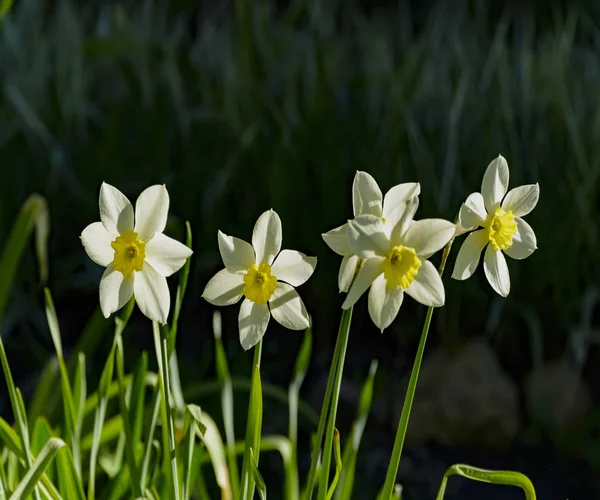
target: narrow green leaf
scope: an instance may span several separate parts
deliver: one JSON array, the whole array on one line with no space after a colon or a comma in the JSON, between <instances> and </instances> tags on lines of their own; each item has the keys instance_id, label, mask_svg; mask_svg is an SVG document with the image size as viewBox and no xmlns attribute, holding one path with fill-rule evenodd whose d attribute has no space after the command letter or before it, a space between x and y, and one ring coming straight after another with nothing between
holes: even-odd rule
<instances>
[{"instance_id":1,"label":"narrow green leaf","mask_svg":"<svg viewBox=\"0 0 600 500\"><path fill-rule=\"evenodd\" d=\"M288 390L289 423L288 428L289 438L292 445L292 459L293 463L291 467L292 475L285 475L290 479L285 482L286 497L290 500L298 500L299 496L299 482L297 470L297 451L298 415L299 397L300 389L310 362L312 346L312 331L309 327L305 332L304 338L302 343L296 360L293 377Z\"/></svg>"},{"instance_id":2,"label":"narrow green leaf","mask_svg":"<svg viewBox=\"0 0 600 500\"><path fill-rule=\"evenodd\" d=\"M78 477L81 477L81 464L79 438L77 430L77 413L75 407L71 386L63 354L61 336L56 312L51 294L49 289L45 287L45 308L48 325L58 358L63 406L64 410L66 441L73 454Z\"/></svg>"},{"instance_id":3,"label":"narrow green leaf","mask_svg":"<svg viewBox=\"0 0 600 500\"><path fill-rule=\"evenodd\" d=\"M114 356L115 346L114 343L106 361L101 375L97 400L97 404L94 417L94 423L93 438L90 453L90 469L87 494L89 500L95 500L95 494L96 469L98 453L101 444L108 399L107 393L112 381L114 366Z\"/></svg>"},{"instance_id":4,"label":"narrow green leaf","mask_svg":"<svg viewBox=\"0 0 600 500\"><path fill-rule=\"evenodd\" d=\"M184 442L183 485L182 498L185 500L190 499L192 494L192 485L194 448L196 433L198 432L203 436L206 431L206 427L201 420L201 410L199 406L191 404L186 406L184 418L184 427L186 436L183 437Z\"/></svg>"},{"instance_id":5,"label":"narrow green leaf","mask_svg":"<svg viewBox=\"0 0 600 500\"><path fill-rule=\"evenodd\" d=\"M252 470L252 474L261 500L266 500L267 498L266 486L263 478L259 471L258 466L256 462L252 448L250 448L250 461Z\"/></svg>"},{"instance_id":6,"label":"narrow green leaf","mask_svg":"<svg viewBox=\"0 0 600 500\"><path fill-rule=\"evenodd\" d=\"M62 494L63 498L71 500L85 500L85 496L83 486L77 470L75 464L71 451L66 446L58 452L56 457L57 473L59 482L60 490L67 493Z\"/></svg>"},{"instance_id":7,"label":"narrow green leaf","mask_svg":"<svg viewBox=\"0 0 600 500\"><path fill-rule=\"evenodd\" d=\"M143 495L140 481L139 470L135 455L136 444L133 440L130 417L126 397L127 387L124 380L124 356L121 336L116 333L115 338L116 347L115 352L115 360L117 368L117 376L120 387L119 397L120 407L120 412L122 416L125 444L125 453L131 477L131 484L132 492L135 497L139 497ZM119 324L120 320L117 317L117 331L119 328Z\"/></svg>"},{"instance_id":8,"label":"narrow green leaf","mask_svg":"<svg viewBox=\"0 0 600 500\"><path fill-rule=\"evenodd\" d=\"M444 475L436 500L443 500L448 478L453 475L458 475L472 480L500 485L508 485L518 487L522 489L525 495L526 500L536 500L536 496L534 487L528 477L521 473L512 471L497 471L482 469L463 464L455 464L450 467Z\"/></svg>"},{"instance_id":9,"label":"narrow green leaf","mask_svg":"<svg viewBox=\"0 0 600 500\"><path fill-rule=\"evenodd\" d=\"M200 407L194 404L188 404L186 407L186 414L190 416L197 427L199 433L203 436L206 432L206 425L202 421L202 413Z\"/></svg>"},{"instance_id":10,"label":"narrow green leaf","mask_svg":"<svg viewBox=\"0 0 600 500\"><path fill-rule=\"evenodd\" d=\"M378 361L374 360L370 364L369 374L362 388L359 400L358 410L358 414L356 419L352 426L350 436L344 447L343 457L342 461L344 465L338 489L335 498L340 499L350 499L353 489L355 471L359 447L370 410L373 394L374 379L378 365Z\"/></svg>"},{"instance_id":11,"label":"narrow green leaf","mask_svg":"<svg viewBox=\"0 0 600 500\"><path fill-rule=\"evenodd\" d=\"M334 477L328 491L327 496L327 500L331 500L338 484L339 479L342 471L342 463L339 430L338 432L337 427L334 432L334 439L333 443L335 464L336 468Z\"/></svg>"},{"instance_id":12,"label":"narrow green leaf","mask_svg":"<svg viewBox=\"0 0 600 500\"><path fill-rule=\"evenodd\" d=\"M145 381L147 369L147 354L144 350L137 365L133 380L131 384L130 403L130 424L132 435L132 442L136 450L142 438L144 412L145 406Z\"/></svg>"},{"instance_id":13,"label":"narrow green leaf","mask_svg":"<svg viewBox=\"0 0 600 500\"><path fill-rule=\"evenodd\" d=\"M0 319L4 317L4 312L16 274L32 230L36 229L36 239L35 244L40 272L40 280L42 284L46 284L48 273L47 242L49 231L49 215L46 199L40 195L34 193L24 203L4 245L0 260L0 269L2 269L2 280L0 280ZM1 5L7 4L5 0Z\"/></svg>"},{"instance_id":14,"label":"narrow green leaf","mask_svg":"<svg viewBox=\"0 0 600 500\"><path fill-rule=\"evenodd\" d=\"M77 359L78 361L75 375L73 397L76 418L75 427L77 434L77 438L80 439L83 422L85 402L87 398L87 381L85 356L83 353L79 353Z\"/></svg>"},{"instance_id":15,"label":"narrow green leaf","mask_svg":"<svg viewBox=\"0 0 600 500\"><path fill-rule=\"evenodd\" d=\"M142 489L145 490L147 486L147 479L149 470L151 470L150 465L152 446L154 439L154 434L158 419L161 406L161 402L159 382L158 380L155 388L154 405L150 427L147 435L143 457L140 470L140 481Z\"/></svg>"},{"instance_id":16,"label":"narrow green leaf","mask_svg":"<svg viewBox=\"0 0 600 500\"><path fill-rule=\"evenodd\" d=\"M165 477L169 486L169 493L173 500L179 500L180 496L178 474L176 458L174 421L172 417L169 384L169 368L167 355L167 340L166 335L162 332L158 323L153 322L153 328L155 347L157 360L159 367L159 373L161 401L161 410L162 430L164 453L163 465Z\"/></svg>"},{"instance_id":17,"label":"narrow green leaf","mask_svg":"<svg viewBox=\"0 0 600 500\"><path fill-rule=\"evenodd\" d=\"M26 498L34 489L47 466L48 466L60 448L66 446L65 442L57 438L51 438L44 447L32 465L11 495L10 500L20 500Z\"/></svg>"},{"instance_id":18,"label":"narrow green leaf","mask_svg":"<svg viewBox=\"0 0 600 500\"><path fill-rule=\"evenodd\" d=\"M189 257L179 274L179 284L177 290L175 305L173 315L172 323L169 336L168 349L169 356L173 352L178 328L178 322L189 276L191 261ZM186 244L191 250L192 246L192 233L189 221L186 221Z\"/></svg>"},{"instance_id":19,"label":"narrow green leaf","mask_svg":"<svg viewBox=\"0 0 600 500\"><path fill-rule=\"evenodd\" d=\"M21 442L18 435L8 423L4 419L0 418L0 439L6 446L10 450L18 457L25 457L21 446Z\"/></svg>"},{"instance_id":20,"label":"narrow green leaf","mask_svg":"<svg viewBox=\"0 0 600 500\"><path fill-rule=\"evenodd\" d=\"M215 340L215 359L217 374L218 378L222 385L221 394L221 403L227 448L228 463L229 467L232 492L235 499L239 494L239 475L237 459L234 449L235 443L234 414L234 409L233 388L227 359L222 341L222 324L220 312L216 310L213 315L213 319L212 323Z\"/></svg>"},{"instance_id":21,"label":"narrow green leaf","mask_svg":"<svg viewBox=\"0 0 600 500\"><path fill-rule=\"evenodd\" d=\"M321 476L320 477L318 495L318 500L325 500L327 493L327 486L329 482L331 453L333 446L335 422L337 414L337 409L341 384L352 315L352 308L343 311L338 333L338 337L342 338L341 348L335 371L335 376L331 398L323 451Z\"/></svg>"},{"instance_id":22,"label":"narrow green leaf","mask_svg":"<svg viewBox=\"0 0 600 500\"><path fill-rule=\"evenodd\" d=\"M205 412L202 415L202 421L206 428L206 432L202 435L198 430L197 434L205 446L213 466L216 481L221 490L221 500L230 500L233 498L230 483L229 473L226 458L225 449L218 427L212 418Z\"/></svg>"},{"instance_id":23,"label":"narrow green leaf","mask_svg":"<svg viewBox=\"0 0 600 500\"><path fill-rule=\"evenodd\" d=\"M255 449L256 461L258 465L260 454L260 438L262 423L262 387L260 373L260 363L262 348L262 340L254 347L254 353L252 383L249 406L245 441L246 445L246 449L244 453L242 469L242 475L241 498L253 498L254 489L255 485L251 470L250 459L250 448Z\"/></svg>"}]
</instances>

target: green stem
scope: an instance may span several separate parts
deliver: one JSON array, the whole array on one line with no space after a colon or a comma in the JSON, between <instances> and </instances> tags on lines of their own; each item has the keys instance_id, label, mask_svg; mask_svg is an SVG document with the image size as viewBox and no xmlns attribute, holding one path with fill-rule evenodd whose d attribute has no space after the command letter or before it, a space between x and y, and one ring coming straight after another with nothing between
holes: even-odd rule
<instances>
[{"instance_id":1,"label":"green stem","mask_svg":"<svg viewBox=\"0 0 600 500\"><path fill-rule=\"evenodd\" d=\"M336 364L335 375L327 425L325 441L325 445L323 451L322 465L318 493L318 500L325 500L327 494L331 459L334 437L335 423L343 372L351 322L353 307L343 311L338 336L341 340L341 346L338 359Z\"/></svg>"},{"instance_id":2,"label":"green stem","mask_svg":"<svg viewBox=\"0 0 600 500\"><path fill-rule=\"evenodd\" d=\"M389 464L383 489L380 498L382 500L388 500L392 498L395 483L398 471L409 420L415 393L426 342L434 308L429 306L425 319L417 352L413 366L396 434L391 460ZM442 276L445 266L454 238L452 238L445 247L439 269L440 276Z\"/></svg>"},{"instance_id":3,"label":"green stem","mask_svg":"<svg viewBox=\"0 0 600 500\"><path fill-rule=\"evenodd\" d=\"M353 308L343 311L329 374L325 393L318 424L316 440L313 443L313 453L310 467L307 482L302 498L304 500L309 500L312 496L318 462L326 424L335 380L337 373L337 368L342 350L345 355L348 338L341 335L346 317L348 317L348 323L347 332L349 332L349 326ZM336 402L336 410L337 408L337 400Z\"/></svg>"},{"instance_id":4,"label":"green stem","mask_svg":"<svg viewBox=\"0 0 600 500\"><path fill-rule=\"evenodd\" d=\"M247 499L252 499L254 491L254 480L251 472L250 455L250 448L252 448L255 440L254 434L255 430L254 413L255 409L252 403L252 388L250 394L250 398L245 439L245 445L242 468L242 487L240 497L242 500ZM262 351L262 338L255 347L252 368L252 387L254 387L255 379L255 367L260 366ZM258 462L259 450L253 450L256 459Z\"/></svg>"},{"instance_id":5,"label":"green stem","mask_svg":"<svg viewBox=\"0 0 600 500\"><path fill-rule=\"evenodd\" d=\"M158 323L153 322L153 330L157 360L159 367L160 389L162 400L161 410L163 423L163 428L167 427L167 439L164 439L165 435L163 431L163 444L167 449L165 453L166 458L165 463L165 473L168 479L170 488L172 492L172 500L179 500L179 487L177 471L175 435L170 399L169 368L167 356L168 344L167 333L166 329L159 327ZM170 472L168 472L169 467L166 462L170 462Z\"/></svg>"}]
</instances>

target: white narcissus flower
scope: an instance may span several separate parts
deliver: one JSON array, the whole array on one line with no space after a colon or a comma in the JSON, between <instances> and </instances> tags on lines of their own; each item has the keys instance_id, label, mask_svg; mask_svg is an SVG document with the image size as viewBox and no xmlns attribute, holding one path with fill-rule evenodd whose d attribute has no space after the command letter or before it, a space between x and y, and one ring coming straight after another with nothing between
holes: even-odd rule
<instances>
[{"instance_id":1,"label":"white narcissus flower","mask_svg":"<svg viewBox=\"0 0 600 500\"><path fill-rule=\"evenodd\" d=\"M509 170L506 160L500 155L489 164L484 175L480 193L472 193L461 207L459 215L459 224L465 228L480 228L470 233L464 242L458 254L453 272L452 279L465 280L473 274L479 263L481 252L486 248L484 259L484 271L488 281L494 290L504 298L510 293L510 277L504 253L514 259L523 259L531 255L537 248L537 242L534 230L521 218L533 210L539 200L539 187L537 183L514 188L507 193L509 178Z\"/></svg>"},{"instance_id":2,"label":"white narcissus flower","mask_svg":"<svg viewBox=\"0 0 600 500\"><path fill-rule=\"evenodd\" d=\"M164 185L154 185L143 191L137 199L135 209L125 195L111 185L103 183L100 190L99 202L101 222L92 223L83 230L80 238L89 257L98 264L106 268L100 282L100 306L105 317L120 309L134 296L141 311L150 319L163 324L167 322L170 306L170 296L166 278L180 269L193 251L187 246L163 234L167 221L169 205L169 195Z\"/></svg>"},{"instance_id":3,"label":"white narcissus flower","mask_svg":"<svg viewBox=\"0 0 600 500\"><path fill-rule=\"evenodd\" d=\"M406 202L397 223L391 232L387 230L380 217L372 215L362 215L349 222L349 242L352 249L364 262L342 306L343 309L349 309L369 287L368 308L370 316L377 327L382 331L389 326L396 316L402 303L405 292L419 302L427 306L441 307L445 301L444 287L439 273L427 259L433 254L444 247L455 235L456 225L443 219L427 219L412 221L418 206L418 198L413 198Z\"/></svg>"},{"instance_id":4,"label":"white narcissus flower","mask_svg":"<svg viewBox=\"0 0 600 500\"><path fill-rule=\"evenodd\" d=\"M310 326L309 317L303 302L294 288L301 285L309 279L317 265L317 259L292 250L280 250L282 242L282 230L281 221L276 211L268 210L261 215L254 226L251 245L243 240L218 232L218 244L225 268L217 273L206 286L202 296L212 305L223 306L234 304L244 297L239 314L239 330L241 346L247 351L263 338L271 315L282 326L292 330L303 330Z\"/></svg>"},{"instance_id":5,"label":"white narcissus flower","mask_svg":"<svg viewBox=\"0 0 600 500\"><path fill-rule=\"evenodd\" d=\"M387 231L391 231L404 211L404 203L411 198L418 196L420 192L420 185L416 183L405 183L394 186L388 191L384 197L375 179L368 173L361 171L356 171L353 183L353 209L354 217L362 215L373 215L381 219ZM322 235L325 242L332 250L343 257L338 277L338 285L340 292L347 292L354 276L360 258L355 254L350 247L348 239L348 222Z\"/></svg>"}]
</instances>

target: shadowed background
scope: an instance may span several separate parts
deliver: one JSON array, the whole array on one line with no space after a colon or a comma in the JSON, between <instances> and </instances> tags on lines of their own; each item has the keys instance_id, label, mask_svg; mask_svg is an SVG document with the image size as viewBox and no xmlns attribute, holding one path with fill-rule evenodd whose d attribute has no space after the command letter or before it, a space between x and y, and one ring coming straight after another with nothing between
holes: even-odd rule
<instances>
[{"instance_id":1,"label":"shadowed background","mask_svg":"<svg viewBox=\"0 0 600 500\"><path fill-rule=\"evenodd\" d=\"M495 295L480 269L466 283L449 280L461 239L455 243L445 277L447 305L435 313L399 478L406 498L433 498L445 469L457 461L488 468L513 469L529 474L542 499L600 498L600 353L598 349L600 162L600 16L584 2L553 8L536 3L491 8L484 2L233 1L41 2L21 0L0 25L0 241L4 241L22 202L34 191L47 197L51 215L50 280L65 343L72 350L90 317L105 330L85 344L92 379L97 378L112 341L111 322L98 315L98 283L103 270L88 259L78 239L83 227L98 219L98 194L102 180L119 188L133 201L148 184L165 183L172 198L168 234L183 240L185 219L191 221L195 252L177 343L183 382L204 409L220 423L219 393L201 388L215 380L211 322L214 308L200 298L204 285L222 265L217 246L217 230L249 240L256 217L273 207L283 220L283 245L320 258L314 277L298 290L313 318L314 354L301 397L319 412L343 301L336 288L340 257L331 252L319 236L352 216L351 185L356 170L369 171L384 191L401 182L419 181L423 192L417 218L441 217L453 220L465 196L479 189L486 165L501 152L510 165L510 187L539 181L541 194L537 208L526 218L537 234L539 248L527 261L509 261L512 289L507 300ZM383 481L425 308L407 299L393 325L382 334L372 325L363 299L354 311L338 421L343 440L355 415L358 393L372 359L379 359L374 402L359 455L355 498L370 498ZM9 308L2 321L2 333L16 379L27 397L35 388L43 366L53 354L32 248L20 269ZM302 336L271 323L264 342L263 365L265 382L285 389ZM237 335L237 307L222 308L226 347L234 377L250 379L251 354L242 352ZM151 326L137 311L125 334L126 356L132 367L142 349L152 351ZM520 498L520 491L452 480L446 498ZM283 432L287 423L286 403L266 398L264 430ZM278 498L280 459L267 456L260 461L270 491ZM308 433L317 429L309 412L301 415L300 467L308 468ZM248 393L243 387L236 391L237 434L243 436ZM1 412L11 414L2 384Z\"/></svg>"}]
</instances>

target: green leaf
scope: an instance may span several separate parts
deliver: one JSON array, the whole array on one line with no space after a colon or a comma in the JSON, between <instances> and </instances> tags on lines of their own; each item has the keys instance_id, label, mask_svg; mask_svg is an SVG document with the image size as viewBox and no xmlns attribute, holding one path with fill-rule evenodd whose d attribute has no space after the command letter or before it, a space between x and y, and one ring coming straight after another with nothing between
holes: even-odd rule
<instances>
[{"instance_id":1,"label":"green leaf","mask_svg":"<svg viewBox=\"0 0 600 500\"><path fill-rule=\"evenodd\" d=\"M2 269L2 280L0 280L0 321L3 316L16 274L32 230L35 228L36 232L35 246L40 270L40 280L43 285L47 281L48 271L47 244L49 229L49 214L46 199L40 195L34 194L25 201L12 227L0 257L0 269ZM5 5L6 1L0 5Z\"/></svg>"},{"instance_id":2,"label":"green leaf","mask_svg":"<svg viewBox=\"0 0 600 500\"><path fill-rule=\"evenodd\" d=\"M205 412L202 413L202 421L206 428L206 432L202 435L198 430L197 434L206 448L213 466L216 481L221 490L221 498L225 500L233 498L230 483L229 473L227 463L225 456L225 450L219 430L213 419Z\"/></svg>"},{"instance_id":3,"label":"green leaf","mask_svg":"<svg viewBox=\"0 0 600 500\"><path fill-rule=\"evenodd\" d=\"M127 387L124 380L124 356L121 336L116 332L115 339L116 346L115 353L115 358L117 369L117 376L120 388L119 395L120 409L123 425L125 444L125 453L131 477L131 486L134 497L139 497L143 494L140 481L139 470L135 454L136 443L133 440L130 417L126 397ZM119 321L117 318L117 326Z\"/></svg>"},{"instance_id":4,"label":"green leaf","mask_svg":"<svg viewBox=\"0 0 600 500\"><path fill-rule=\"evenodd\" d=\"M196 405L191 404L186 406L184 418L184 425L186 436L183 437L184 443L183 480L183 485L182 498L186 500L192 497L192 485L194 449L195 438L198 431L203 436L206 431L206 427L201 421L201 409Z\"/></svg>"},{"instance_id":5,"label":"green leaf","mask_svg":"<svg viewBox=\"0 0 600 500\"><path fill-rule=\"evenodd\" d=\"M63 498L71 500L85 500L85 496L83 486L79 477L72 454L68 447L63 447L58 453L56 459L57 469L57 473L59 481L60 489L64 493Z\"/></svg>"},{"instance_id":6,"label":"green leaf","mask_svg":"<svg viewBox=\"0 0 600 500\"><path fill-rule=\"evenodd\" d=\"M229 467L232 492L235 499L239 494L239 474L237 460L234 448L235 444L234 415L234 411L233 388L228 363L222 341L222 324L220 312L218 310L214 312L212 325L215 339L215 357L216 369L219 381L222 385L221 394L221 403L227 448L228 463Z\"/></svg>"},{"instance_id":7,"label":"green leaf","mask_svg":"<svg viewBox=\"0 0 600 500\"><path fill-rule=\"evenodd\" d=\"M21 442L18 435L8 423L4 419L0 418L0 439L6 446L10 450L18 457L25 457L21 446Z\"/></svg>"},{"instance_id":8,"label":"green leaf","mask_svg":"<svg viewBox=\"0 0 600 500\"><path fill-rule=\"evenodd\" d=\"M75 427L78 439L80 439L83 422L85 403L87 396L87 381L85 356L83 353L79 353L77 359L78 361L75 375L73 397L76 418L75 423Z\"/></svg>"},{"instance_id":9,"label":"green leaf","mask_svg":"<svg viewBox=\"0 0 600 500\"><path fill-rule=\"evenodd\" d=\"M49 465L59 449L66 446L65 442L57 438L51 438L42 450L36 459L14 491L9 500L20 500L26 498L33 491L44 471Z\"/></svg>"},{"instance_id":10,"label":"green leaf","mask_svg":"<svg viewBox=\"0 0 600 500\"><path fill-rule=\"evenodd\" d=\"M169 355L174 351L175 343L178 327L178 323L181 309L186 289L190 270L191 260L192 259L188 258L179 275L179 284L177 290L176 298L171 328L169 333L168 346L168 351ZM190 223L186 220L186 244L191 250L192 246L192 233Z\"/></svg>"},{"instance_id":11,"label":"green leaf","mask_svg":"<svg viewBox=\"0 0 600 500\"><path fill-rule=\"evenodd\" d=\"M242 498L252 498L255 485L251 470L250 459L250 448L255 449L256 462L259 463L260 453L260 442L262 423L262 387L260 373L260 362L262 347L262 339L255 347L254 355L252 383L245 440L245 449L242 468L242 485L241 494Z\"/></svg>"},{"instance_id":12,"label":"green leaf","mask_svg":"<svg viewBox=\"0 0 600 500\"><path fill-rule=\"evenodd\" d=\"M354 477L359 447L370 410L373 394L374 379L378 365L378 361L374 360L370 364L369 374L362 388L359 401L357 418L353 424L349 438L345 443L342 462L344 466L340 480L340 484L336 494L336 499L350 499L353 491Z\"/></svg>"},{"instance_id":13,"label":"green leaf","mask_svg":"<svg viewBox=\"0 0 600 500\"><path fill-rule=\"evenodd\" d=\"M143 457L140 470L140 483L143 490L147 489L146 488L147 479L149 470L151 470L150 463L154 434L158 419L161 406L161 400L160 393L159 382L157 379L155 390L153 412L149 430L147 435Z\"/></svg>"},{"instance_id":14,"label":"green leaf","mask_svg":"<svg viewBox=\"0 0 600 500\"><path fill-rule=\"evenodd\" d=\"M259 471L258 466L254 457L253 449L250 447L250 459L252 474L261 500L267 500L266 486L263 478Z\"/></svg>"},{"instance_id":15,"label":"green leaf","mask_svg":"<svg viewBox=\"0 0 600 500\"><path fill-rule=\"evenodd\" d=\"M294 380L300 383L304 378L310 363L312 347L312 328L305 329L305 335L297 356L294 369Z\"/></svg>"},{"instance_id":16,"label":"green leaf","mask_svg":"<svg viewBox=\"0 0 600 500\"><path fill-rule=\"evenodd\" d=\"M79 436L77 430L77 415L66 365L63 356L61 336L57 316L50 291L47 287L45 290L45 307L47 320L50 331L58 358L63 406L64 410L66 441L73 454L74 459L79 478L80 476L81 466Z\"/></svg>"},{"instance_id":17,"label":"green leaf","mask_svg":"<svg viewBox=\"0 0 600 500\"><path fill-rule=\"evenodd\" d=\"M336 468L334 477L327 493L327 500L331 500L332 496L336 489L342 470L342 463L340 447L340 437L339 432L336 427L334 434L334 439L333 443L334 451L334 456Z\"/></svg>"},{"instance_id":18,"label":"green leaf","mask_svg":"<svg viewBox=\"0 0 600 500\"><path fill-rule=\"evenodd\" d=\"M133 446L137 449L142 438L144 412L145 404L145 381L147 369L147 354L144 350L137 365L131 386L130 401L130 408L129 415Z\"/></svg>"},{"instance_id":19,"label":"green leaf","mask_svg":"<svg viewBox=\"0 0 600 500\"><path fill-rule=\"evenodd\" d=\"M459 475L472 480L500 485L508 485L518 487L522 489L525 495L526 500L536 500L536 496L534 487L528 477L521 473L512 471L497 471L482 469L463 464L455 464L450 467L444 475L436 500L443 500L448 478L453 475Z\"/></svg>"}]
</instances>

